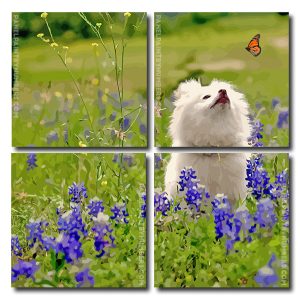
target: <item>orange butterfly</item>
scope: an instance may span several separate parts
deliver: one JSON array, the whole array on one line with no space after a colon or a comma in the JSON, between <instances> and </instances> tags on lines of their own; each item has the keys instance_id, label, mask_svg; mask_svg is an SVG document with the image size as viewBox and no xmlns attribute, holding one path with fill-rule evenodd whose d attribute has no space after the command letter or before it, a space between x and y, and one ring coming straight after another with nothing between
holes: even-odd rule
<instances>
[{"instance_id":1,"label":"orange butterfly","mask_svg":"<svg viewBox=\"0 0 300 300\"><path fill-rule=\"evenodd\" d=\"M245 49L250 52L253 56L258 56L261 52L261 47L259 45L260 34L258 34L254 36L251 40L248 45Z\"/></svg>"}]
</instances>

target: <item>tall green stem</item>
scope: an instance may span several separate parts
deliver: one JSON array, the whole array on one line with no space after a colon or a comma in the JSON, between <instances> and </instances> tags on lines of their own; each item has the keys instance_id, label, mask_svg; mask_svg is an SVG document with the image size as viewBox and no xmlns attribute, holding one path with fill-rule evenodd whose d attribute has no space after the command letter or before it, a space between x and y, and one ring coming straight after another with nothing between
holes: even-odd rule
<instances>
[{"instance_id":1,"label":"tall green stem","mask_svg":"<svg viewBox=\"0 0 300 300\"><path fill-rule=\"evenodd\" d=\"M64 65L70 76L76 89L77 93L81 100L87 113L88 120L91 128L96 139L97 139L97 136L93 126L93 123L91 119L89 111L86 104L79 87L73 74L66 63L65 62L62 56L58 53L57 53L59 57Z\"/></svg>"},{"instance_id":2,"label":"tall green stem","mask_svg":"<svg viewBox=\"0 0 300 300\"><path fill-rule=\"evenodd\" d=\"M67 64L66 59L66 58L64 59L61 54L57 51L56 52L58 56L61 60L66 69L70 76L72 80L78 95L82 102L87 114L88 119L91 129L92 130L96 140L97 140L97 135L94 129L92 120L88 109L82 94L74 76ZM48 23L47 19L45 19L45 22L47 26L52 42L55 43L54 37L53 37L51 29Z\"/></svg>"}]
</instances>

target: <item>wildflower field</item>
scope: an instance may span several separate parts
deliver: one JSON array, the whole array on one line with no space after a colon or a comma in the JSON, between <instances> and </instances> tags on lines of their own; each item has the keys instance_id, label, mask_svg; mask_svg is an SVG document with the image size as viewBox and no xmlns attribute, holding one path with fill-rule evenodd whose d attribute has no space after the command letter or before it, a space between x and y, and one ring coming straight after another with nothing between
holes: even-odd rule
<instances>
[{"instance_id":1,"label":"wildflower field","mask_svg":"<svg viewBox=\"0 0 300 300\"><path fill-rule=\"evenodd\" d=\"M169 158L168 154L155 154L155 193L154 200L155 222L155 286L161 288L253 288L289 287L289 159L287 154L253 154L247 162L247 169L245 169L245 183L248 189L248 194L245 200L232 204L225 194L210 195L198 179L196 173L191 166L187 166L178 176L178 195L172 199L163 191L164 170Z\"/></svg>"},{"instance_id":2,"label":"wildflower field","mask_svg":"<svg viewBox=\"0 0 300 300\"><path fill-rule=\"evenodd\" d=\"M155 144L159 147L171 147L171 140L168 130L171 115L174 108L173 103L173 93L177 88L179 83L192 78L196 79L200 78L203 85L207 85L214 79L231 82L240 91L245 95L251 110L251 118L255 122L260 122L264 128L265 134L262 140L264 147L289 147L289 15L273 13L157 13L155 26L158 33L155 46L156 58L155 83L156 87L155 104ZM256 57L252 56L245 48L252 37L257 33L261 34L260 44L262 51L260 55ZM161 32L156 28L160 28Z\"/></svg>"},{"instance_id":3,"label":"wildflower field","mask_svg":"<svg viewBox=\"0 0 300 300\"><path fill-rule=\"evenodd\" d=\"M24 147L146 147L147 143L147 17L145 13L45 13L13 13L13 100L12 104L13 122L13 146Z\"/></svg>"},{"instance_id":4,"label":"wildflower field","mask_svg":"<svg viewBox=\"0 0 300 300\"><path fill-rule=\"evenodd\" d=\"M12 154L12 211L11 220L12 228L11 249L12 271L12 287L59 287L63 288L86 287L146 288L146 169L145 155L139 154L32 154Z\"/></svg>"}]
</instances>

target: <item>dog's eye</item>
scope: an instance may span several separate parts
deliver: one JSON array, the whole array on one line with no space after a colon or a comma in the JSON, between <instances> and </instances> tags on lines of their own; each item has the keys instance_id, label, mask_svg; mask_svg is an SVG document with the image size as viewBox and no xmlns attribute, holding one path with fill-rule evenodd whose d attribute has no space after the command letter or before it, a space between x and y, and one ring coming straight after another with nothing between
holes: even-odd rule
<instances>
[{"instance_id":1,"label":"dog's eye","mask_svg":"<svg viewBox=\"0 0 300 300\"><path fill-rule=\"evenodd\" d=\"M211 97L211 95L205 95L202 99L206 100L207 99Z\"/></svg>"}]
</instances>

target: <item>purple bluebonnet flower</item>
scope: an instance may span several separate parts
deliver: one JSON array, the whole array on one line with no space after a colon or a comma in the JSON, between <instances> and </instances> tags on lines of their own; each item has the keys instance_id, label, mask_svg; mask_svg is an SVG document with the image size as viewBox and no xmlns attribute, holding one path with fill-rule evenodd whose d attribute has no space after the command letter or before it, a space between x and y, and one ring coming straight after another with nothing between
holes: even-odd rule
<instances>
[{"instance_id":1,"label":"purple bluebonnet flower","mask_svg":"<svg viewBox=\"0 0 300 300\"><path fill-rule=\"evenodd\" d=\"M57 245L56 240L54 237L48 236L44 236L42 242L42 244L45 250L48 251L51 249L54 249L55 250Z\"/></svg>"},{"instance_id":2,"label":"purple bluebonnet flower","mask_svg":"<svg viewBox=\"0 0 300 300\"><path fill-rule=\"evenodd\" d=\"M87 230L85 229L85 225L83 222L81 214L80 207L75 207L69 211L59 217L59 219L57 223L59 232L63 232L71 236L72 236L77 240L81 239L80 238L80 233L81 233L85 236L87 236Z\"/></svg>"},{"instance_id":3,"label":"purple bluebonnet flower","mask_svg":"<svg viewBox=\"0 0 300 300\"><path fill-rule=\"evenodd\" d=\"M219 239L228 233L229 234L231 234L229 229L232 229L233 224L233 220L234 214L232 213L230 204L227 197L222 194L217 194L212 202L212 213L214 217L215 229L216 234L216 238Z\"/></svg>"},{"instance_id":4,"label":"purple bluebonnet flower","mask_svg":"<svg viewBox=\"0 0 300 300\"><path fill-rule=\"evenodd\" d=\"M261 122L257 120L253 120L251 123L252 126L250 138L249 136L248 141L249 145L250 145L254 147L261 147L264 145L259 140L263 138L262 134L263 130L263 126L264 126Z\"/></svg>"},{"instance_id":5,"label":"purple bluebonnet flower","mask_svg":"<svg viewBox=\"0 0 300 300\"><path fill-rule=\"evenodd\" d=\"M95 249L100 253L95 257L101 257L107 252L109 248L114 247L115 247L114 241L115 239L113 235L112 234L113 230L110 226L109 222L108 221L109 217L101 213L100 213L97 218L98 219L94 219L94 227L93 225L92 230L94 233L94 243Z\"/></svg>"},{"instance_id":6,"label":"purple bluebonnet flower","mask_svg":"<svg viewBox=\"0 0 300 300\"><path fill-rule=\"evenodd\" d=\"M61 233L59 237L56 240L57 243L55 249L56 253L60 252L63 253L65 258L68 263L72 263L77 260L83 256L83 252L81 248L82 244L79 240L77 235L72 234L70 235L66 233Z\"/></svg>"},{"instance_id":7,"label":"purple bluebonnet flower","mask_svg":"<svg viewBox=\"0 0 300 300\"><path fill-rule=\"evenodd\" d=\"M97 216L99 212L103 212L104 210L103 201L99 200L95 200L91 199L89 204L88 206L89 210L88 214L94 217L98 217Z\"/></svg>"},{"instance_id":8,"label":"purple bluebonnet flower","mask_svg":"<svg viewBox=\"0 0 300 300\"><path fill-rule=\"evenodd\" d=\"M212 211L214 218L216 234L216 238L219 239L223 236L226 240L225 245L226 245L227 255L231 249L232 250L235 243L241 240L241 234L243 231L243 237L249 242L253 241L252 240L251 234L256 231L256 225L252 216L245 205L237 209L235 213L233 213L231 206L226 196L222 194L218 194L212 202L213 209Z\"/></svg>"},{"instance_id":9,"label":"purple bluebonnet flower","mask_svg":"<svg viewBox=\"0 0 300 300\"><path fill-rule=\"evenodd\" d=\"M63 208L64 207L57 207L56 210L56 215L60 216L65 212Z\"/></svg>"},{"instance_id":10,"label":"purple bluebonnet flower","mask_svg":"<svg viewBox=\"0 0 300 300\"><path fill-rule=\"evenodd\" d=\"M154 157L155 159L155 169L160 169L162 166L163 158L162 160L162 155L160 153L156 153Z\"/></svg>"},{"instance_id":11,"label":"purple bluebonnet flower","mask_svg":"<svg viewBox=\"0 0 300 300\"><path fill-rule=\"evenodd\" d=\"M127 224L129 222L127 218L129 215L127 211L126 206L125 204L116 204L112 209L111 207L111 211L114 215L110 217L113 221L114 219L116 223L121 223L123 222Z\"/></svg>"},{"instance_id":12,"label":"purple bluebonnet flower","mask_svg":"<svg viewBox=\"0 0 300 300\"><path fill-rule=\"evenodd\" d=\"M234 217L235 220L239 220L241 223L241 230L244 234L244 236L248 242L251 242L252 240L251 234L255 232L256 232L256 226L257 226L254 221L252 214L250 214L248 208L245 206L240 206L236 211Z\"/></svg>"},{"instance_id":13,"label":"purple bluebonnet flower","mask_svg":"<svg viewBox=\"0 0 300 300\"><path fill-rule=\"evenodd\" d=\"M129 130L128 129L130 126L130 119L126 117L125 117L122 124L121 125L122 132L123 131Z\"/></svg>"},{"instance_id":14,"label":"purple bluebonnet flower","mask_svg":"<svg viewBox=\"0 0 300 300\"><path fill-rule=\"evenodd\" d=\"M122 159L123 164L125 161L129 167L133 165L133 156L131 155L118 154L114 154L112 162L113 161L115 163L119 163L120 165L121 161L121 155L123 156Z\"/></svg>"},{"instance_id":15,"label":"purple bluebonnet flower","mask_svg":"<svg viewBox=\"0 0 300 300\"><path fill-rule=\"evenodd\" d=\"M272 192L271 192L274 188L274 187L270 182L270 178L267 171L263 168L262 161L262 155L252 156L249 160L247 160L246 176L247 186L250 190L252 195L257 199L255 200L259 200L264 196L269 196L272 198L274 197Z\"/></svg>"},{"instance_id":16,"label":"purple bluebonnet flower","mask_svg":"<svg viewBox=\"0 0 300 300\"><path fill-rule=\"evenodd\" d=\"M133 165L133 156L131 155L123 155L123 161L126 162L129 167Z\"/></svg>"},{"instance_id":17,"label":"purple bluebonnet flower","mask_svg":"<svg viewBox=\"0 0 300 300\"><path fill-rule=\"evenodd\" d=\"M288 175L287 170L284 170L281 172L277 175L276 174L276 179L275 184L282 184L286 185L288 180Z\"/></svg>"},{"instance_id":18,"label":"purple bluebonnet flower","mask_svg":"<svg viewBox=\"0 0 300 300\"><path fill-rule=\"evenodd\" d=\"M154 214L156 217L156 215L159 211L163 216L167 216L167 214L170 210L171 206L171 201L168 199L167 194L168 193L164 192L160 194L159 193L155 193L154 198Z\"/></svg>"},{"instance_id":19,"label":"purple bluebonnet flower","mask_svg":"<svg viewBox=\"0 0 300 300\"><path fill-rule=\"evenodd\" d=\"M287 170L283 170L283 171L279 173L276 177L275 181L273 185L273 189L271 190L272 198L272 199L283 198L289 198L288 179L288 174Z\"/></svg>"},{"instance_id":20,"label":"purple bluebonnet flower","mask_svg":"<svg viewBox=\"0 0 300 300\"><path fill-rule=\"evenodd\" d=\"M116 118L116 114L117 116L116 112L112 112L109 118L111 120L109 121L114 121Z\"/></svg>"},{"instance_id":21,"label":"purple bluebonnet flower","mask_svg":"<svg viewBox=\"0 0 300 300\"><path fill-rule=\"evenodd\" d=\"M38 242L41 249L45 249L47 251L56 247L56 243L55 238L48 236L44 236L44 228L48 226L48 222L44 221L30 221L30 223L26 225L26 226L29 231L29 235L27 238L28 241L30 241L29 247L33 247Z\"/></svg>"},{"instance_id":22,"label":"purple bluebonnet flower","mask_svg":"<svg viewBox=\"0 0 300 300\"><path fill-rule=\"evenodd\" d=\"M112 162L113 161L115 163L117 163L119 160L119 154L114 154Z\"/></svg>"},{"instance_id":23,"label":"purple bluebonnet flower","mask_svg":"<svg viewBox=\"0 0 300 300\"><path fill-rule=\"evenodd\" d=\"M277 221L277 219L274 208L274 202L269 198L262 198L257 204L257 210L254 216L254 221L262 228L273 228Z\"/></svg>"},{"instance_id":24,"label":"purple bluebonnet flower","mask_svg":"<svg viewBox=\"0 0 300 300\"><path fill-rule=\"evenodd\" d=\"M179 201L176 205L172 200L173 210L175 212L182 210L181 205L180 207L180 203Z\"/></svg>"},{"instance_id":25,"label":"purple bluebonnet flower","mask_svg":"<svg viewBox=\"0 0 300 300\"><path fill-rule=\"evenodd\" d=\"M180 177L179 175L180 181L178 182L180 186L180 191L185 191L183 190L187 187L193 187L195 183L193 180L197 179L196 172L196 171L191 168L184 168L181 172Z\"/></svg>"},{"instance_id":26,"label":"purple bluebonnet flower","mask_svg":"<svg viewBox=\"0 0 300 300\"><path fill-rule=\"evenodd\" d=\"M78 283L77 286L78 288L83 287L93 287L94 285L94 278L90 273L90 272L89 268L85 268L84 270L76 274L75 278Z\"/></svg>"},{"instance_id":27,"label":"purple bluebonnet flower","mask_svg":"<svg viewBox=\"0 0 300 300\"><path fill-rule=\"evenodd\" d=\"M37 160L36 154L32 153L30 153L29 155L28 153L27 160L27 171L31 170L39 166L36 164Z\"/></svg>"},{"instance_id":28,"label":"purple bluebonnet flower","mask_svg":"<svg viewBox=\"0 0 300 300\"><path fill-rule=\"evenodd\" d=\"M47 240L49 247L52 247L56 253L60 252L63 253L65 258L68 263L72 263L77 260L83 256L83 252L81 246L80 238L82 234L85 236L87 235L87 231L83 222L80 209L80 206L76 206L69 211L63 214L59 214L58 226L58 230L60 233L59 237L55 241L51 238ZM73 195L74 197L79 194L78 189ZM85 189L83 193L87 192Z\"/></svg>"},{"instance_id":29,"label":"purple bluebonnet flower","mask_svg":"<svg viewBox=\"0 0 300 300\"><path fill-rule=\"evenodd\" d=\"M20 245L18 236L16 235L12 235L11 240L11 250L12 254L16 255L17 256L21 256L22 254L22 249Z\"/></svg>"},{"instance_id":30,"label":"purple bluebonnet flower","mask_svg":"<svg viewBox=\"0 0 300 300\"><path fill-rule=\"evenodd\" d=\"M260 102L256 102L255 105L256 109L258 110L262 108L262 104Z\"/></svg>"},{"instance_id":31,"label":"purple bluebonnet flower","mask_svg":"<svg viewBox=\"0 0 300 300\"><path fill-rule=\"evenodd\" d=\"M289 111L287 110L283 110L285 111L280 111L278 116L277 125L278 128L287 128L289 124Z\"/></svg>"},{"instance_id":32,"label":"purple bluebonnet flower","mask_svg":"<svg viewBox=\"0 0 300 300\"><path fill-rule=\"evenodd\" d=\"M47 144L51 144L51 143L59 140L59 138L57 132L53 131L51 131L47 136Z\"/></svg>"},{"instance_id":33,"label":"purple bluebonnet flower","mask_svg":"<svg viewBox=\"0 0 300 300\"><path fill-rule=\"evenodd\" d=\"M226 248L228 254L230 250L233 249L235 242L240 241L240 234L239 236L242 226L242 221L237 218L233 218L233 224L227 223L225 228L226 228L225 232L226 232L227 237L226 244Z\"/></svg>"},{"instance_id":34,"label":"purple bluebonnet flower","mask_svg":"<svg viewBox=\"0 0 300 300\"><path fill-rule=\"evenodd\" d=\"M18 260L18 261L12 268L12 270L11 281L14 282L21 276L25 276L26 278L30 278L33 280L35 280L35 276L34 278L36 272L39 268L39 267L34 259L28 262L20 260Z\"/></svg>"},{"instance_id":35,"label":"purple bluebonnet flower","mask_svg":"<svg viewBox=\"0 0 300 300\"><path fill-rule=\"evenodd\" d=\"M127 107L133 104L133 100L129 100L127 101L123 101L123 107Z\"/></svg>"},{"instance_id":36,"label":"purple bluebonnet flower","mask_svg":"<svg viewBox=\"0 0 300 300\"><path fill-rule=\"evenodd\" d=\"M145 135L147 132L147 128L145 124L140 124L139 128L140 132L140 133Z\"/></svg>"},{"instance_id":37,"label":"purple bluebonnet flower","mask_svg":"<svg viewBox=\"0 0 300 300\"><path fill-rule=\"evenodd\" d=\"M259 269L254 279L255 279L256 283L257 283L262 287L270 287L275 285L279 279L272 265L276 259L275 255L273 253L269 261L266 265Z\"/></svg>"},{"instance_id":38,"label":"purple bluebonnet flower","mask_svg":"<svg viewBox=\"0 0 300 300\"><path fill-rule=\"evenodd\" d=\"M219 239L224 236L226 239L225 246L226 244L227 255L231 249L232 250L235 243L241 240L240 232L244 232L244 238L250 243L252 239L250 234L256 231L256 226L251 215L246 207L242 207L237 210L234 214L231 207L227 197L222 194L218 194L212 202L213 208L212 212L214 217L215 226L216 234L216 238Z\"/></svg>"},{"instance_id":39,"label":"purple bluebonnet flower","mask_svg":"<svg viewBox=\"0 0 300 300\"><path fill-rule=\"evenodd\" d=\"M289 212L289 208L287 207L284 211L283 215L282 216L283 226L285 227L289 227L289 217L290 213Z\"/></svg>"},{"instance_id":40,"label":"purple bluebonnet flower","mask_svg":"<svg viewBox=\"0 0 300 300\"><path fill-rule=\"evenodd\" d=\"M26 226L29 232L29 236L27 236L27 240L30 242L29 247L33 247L36 242L40 242L41 244L43 243L43 239L44 227L48 226L48 223L45 221L33 221L31 220Z\"/></svg>"},{"instance_id":41,"label":"purple bluebonnet flower","mask_svg":"<svg viewBox=\"0 0 300 300\"><path fill-rule=\"evenodd\" d=\"M191 168L184 168L181 172L180 177L179 175L180 180L178 183L180 187L179 191L184 191L185 193L185 199L189 208L192 209L194 208L198 213L200 211L201 203L203 202L207 202L210 197L209 193L205 190L205 186L201 186L199 180L197 180L196 171Z\"/></svg>"},{"instance_id":42,"label":"purple bluebonnet flower","mask_svg":"<svg viewBox=\"0 0 300 300\"><path fill-rule=\"evenodd\" d=\"M283 171L276 176L276 180L271 184L270 179L268 172L263 168L262 154L256 156L252 156L247 162L247 167L246 171L247 177L246 176L247 185L255 199L259 201L262 197L268 197L272 199L270 200L275 200L279 198L284 198L282 197L288 198L289 195L288 190L288 174L286 170Z\"/></svg>"},{"instance_id":43,"label":"purple bluebonnet flower","mask_svg":"<svg viewBox=\"0 0 300 300\"><path fill-rule=\"evenodd\" d=\"M84 183L81 183L77 185L75 182L68 188L68 192L71 197L70 201L78 204L79 202L80 204L83 199L84 198L88 198L87 191L87 190L84 185Z\"/></svg>"},{"instance_id":44,"label":"purple bluebonnet flower","mask_svg":"<svg viewBox=\"0 0 300 300\"><path fill-rule=\"evenodd\" d=\"M272 101L272 107L273 109L278 105L280 104L280 100L277 98L273 98Z\"/></svg>"},{"instance_id":45,"label":"purple bluebonnet flower","mask_svg":"<svg viewBox=\"0 0 300 300\"><path fill-rule=\"evenodd\" d=\"M146 218L147 212L146 214L147 208L147 198L146 193L143 193L141 197L142 197L143 203L141 206L141 216L142 218Z\"/></svg>"}]
</instances>

